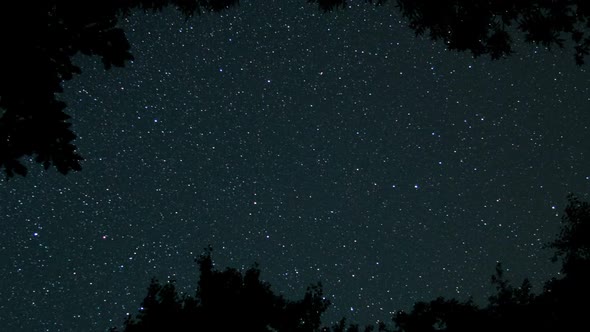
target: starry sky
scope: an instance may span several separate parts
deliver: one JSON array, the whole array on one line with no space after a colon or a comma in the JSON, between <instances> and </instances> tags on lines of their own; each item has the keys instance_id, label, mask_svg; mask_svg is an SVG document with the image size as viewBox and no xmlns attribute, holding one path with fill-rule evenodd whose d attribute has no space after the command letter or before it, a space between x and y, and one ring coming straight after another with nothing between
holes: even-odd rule
<instances>
[{"instance_id":1,"label":"starry sky","mask_svg":"<svg viewBox=\"0 0 590 332\"><path fill-rule=\"evenodd\" d=\"M552 50L518 43L515 56L497 61L444 50L444 45L414 35L392 5L380 8L364 5L326 14L304 1L242 1L240 6L220 14L208 14L187 19L172 9L157 13L137 12L120 24L127 32L136 59L125 67L104 71L99 58L77 57L84 73L66 84L62 99L68 103L79 151L85 158L82 171L65 176L31 163L29 176L0 183L0 325L12 331L103 331L122 322L126 313L136 313L151 278L176 278L179 289L193 294L198 275L193 259L210 243L217 267L247 268L258 261L264 279L288 298L300 297L308 284L321 281L332 305L324 317L325 324L345 316L362 325L390 319L390 312L440 295L483 302L494 291L489 281L497 261L503 262L508 278L518 283L528 276L536 287L559 272L559 264L550 263L551 252L542 245L555 238L569 191L588 201L590 192L590 77L587 67L576 67L571 51Z\"/></svg>"}]
</instances>

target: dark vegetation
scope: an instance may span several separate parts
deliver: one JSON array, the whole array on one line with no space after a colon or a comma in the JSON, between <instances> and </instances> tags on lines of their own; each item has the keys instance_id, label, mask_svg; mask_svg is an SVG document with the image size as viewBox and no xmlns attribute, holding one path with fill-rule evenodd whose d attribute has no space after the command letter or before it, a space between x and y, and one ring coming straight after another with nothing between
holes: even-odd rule
<instances>
[{"instance_id":1,"label":"dark vegetation","mask_svg":"<svg viewBox=\"0 0 590 332\"><path fill-rule=\"evenodd\" d=\"M242 330L247 331L576 331L587 329L586 316L590 308L590 205L571 195L562 220L562 229L557 239L548 246L555 251L555 259L562 262L562 277L547 281L539 294L532 293L530 281L526 280L516 287L504 278L502 267L498 265L491 280L497 291L483 308L469 301L442 298L416 303L410 312L399 311L394 314L390 325L367 326L347 325L344 319L332 327L322 327L321 316L329 305L322 292L321 284L311 285L301 299L292 301L274 293L269 284L260 280L260 271L256 266L242 273L235 269L214 270L210 249L197 260L200 276L195 296L178 295L173 280L162 284L153 279L139 313L126 319L122 328L126 331ZM49 0L42 3L4 0L0 6L0 34L3 47L0 56L0 165L8 179L16 174L25 176L28 168L20 161L27 156L47 169L53 166L62 174L81 169L82 158L73 142L76 138L65 110L67 105L56 96L63 91L61 84L82 71L71 61L76 54L100 57L106 71L114 66L122 67L133 58L125 32L117 26L118 20L127 16L134 10L159 10L172 5L188 17L204 12L218 12L238 4L238 0ZM581 66L590 52L590 0L396 0L397 8L415 33L441 41L451 50L470 52L474 57L488 55L494 60L514 54L514 33L522 34L526 42L539 44L550 49L572 47L575 62ZM347 0L307 0L327 12L347 8ZM379 6L387 0L369 1Z\"/></svg>"},{"instance_id":2,"label":"dark vegetation","mask_svg":"<svg viewBox=\"0 0 590 332\"><path fill-rule=\"evenodd\" d=\"M392 318L392 323L381 322L378 326L346 325L345 319L331 327L321 326L321 316L330 304L323 296L321 284L311 285L301 299L296 301L287 300L272 291L269 284L260 280L260 271L256 266L242 273L235 269L228 268L224 271L214 271L210 248L197 260L201 274L195 296L178 296L173 281L162 284L153 279L137 317L128 316L124 323L123 332L166 331L323 331L327 332L384 331L415 332L445 331L449 332L470 331L583 331L587 324L585 315L589 311L590 289L590 204L570 195L568 204L563 215L561 233L548 247L555 249L555 260L562 259L562 277L552 279L546 282L540 295L532 293L530 282L525 279L517 288L504 278L502 266L498 264L491 280L497 292L490 297L487 306L480 308L471 301L461 301L439 297L429 302L417 302L411 312L397 311Z\"/></svg>"},{"instance_id":3,"label":"dark vegetation","mask_svg":"<svg viewBox=\"0 0 590 332\"><path fill-rule=\"evenodd\" d=\"M310 286L302 299L292 302L272 292L269 284L260 280L260 270L256 267L249 268L244 274L235 269L229 268L223 271L214 271L210 248L197 261L201 273L195 297L177 295L173 281L162 284L153 279L148 289L148 293L142 303L140 312L134 320L130 315L125 322L125 331L179 331L198 330L211 331L215 330L232 331L242 330L253 331L317 331L321 325L320 317L330 303L323 297L321 284Z\"/></svg>"},{"instance_id":4,"label":"dark vegetation","mask_svg":"<svg viewBox=\"0 0 590 332\"><path fill-rule=\"evenodd\" d=\"M0 34L3 47L0 56L0 165L8 179L16 174L26 176L27 168L22 162L22 157L29 157L47 169L52 166L62 173L81 170L82 157L73 142L76 136L70 127L69 117L64 111L67 105L55 96L62 91L62 83L82 71L71 62L74 55L100 56L106 70L114 66L122 67L133 58L125 32L117 26L118 20L127 16L134 10L159 10L172 5L188 17L204 12L218 12L238 4L238 0L49 0L44 2L4 1L0 4ZM522 33L527 42L540 44L548 48L573 46L575 62L581 66L590 50L590 2L585 0L396 0L397 8L409 22L409 27L419 35L426 34L434 40L442 40L450 50L468 51L477 56L489 54L493 60L513 54L513 33ZM326 12L347 7L347 0L307 0ZM379 5L387 0L368 1ZM572 42L566 45L566 37Z\"/></svg>"}]
</instances>

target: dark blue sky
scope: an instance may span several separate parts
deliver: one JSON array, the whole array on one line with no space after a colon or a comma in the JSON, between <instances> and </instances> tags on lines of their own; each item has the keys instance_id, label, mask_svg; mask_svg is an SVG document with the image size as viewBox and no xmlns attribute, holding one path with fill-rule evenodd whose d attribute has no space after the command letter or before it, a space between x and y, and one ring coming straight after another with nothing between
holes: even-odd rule
<instances>
[{"instance_id":1,"label":"dark blue sky","mask_svg":"<svg viewBox=\"0 0 590 332\"><path fill-rule=\"evenodd\" d=\"M68 102L80 153L85 157L82 171L65 176L33 166L27 178L15 178L0 185L2 232L0 251L0 325L12 331L100 331L122 322L126 312L136 313L151 277L176 278L181 289L192 293L198 277L193 259L210 243L217 266L248 267L258 261L264 279L289 297L301 295L308 284L321 280L333 305L324 318L325 323L345 316L361 324L390 319L390 312L441 295L482 302L493 292L488 280L499 260L516 283L529 276L536 286L558 273L559 265L548 262L552 252L541 247L556 236L567 193L574 192L587 200L590 193L589 127L590 123L590 78L587 67L576 67L571 53L520 45L512 58L498 61L445 51L444 46L413 35L391 5L377 9L367 6L326 14L304 1L242 1L241 5L220 15L205 15L187 20L171 9L159 14L136 14L123 23L137 59L122 69L103 70L99 59L78 58L84 74L65 84L63 99Z\"/></svg>"}]
</instances>

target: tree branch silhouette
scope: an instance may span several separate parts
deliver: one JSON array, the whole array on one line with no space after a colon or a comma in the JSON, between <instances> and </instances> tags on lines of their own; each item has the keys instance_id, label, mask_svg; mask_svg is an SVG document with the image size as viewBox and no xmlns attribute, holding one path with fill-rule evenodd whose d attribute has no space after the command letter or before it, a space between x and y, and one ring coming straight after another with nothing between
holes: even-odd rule
<instances>
[{"instance_id":1,"label":"tree branch silhouette","mask_svg":"<svg viewBox=\"0 0 590 332\"><path fill-rule=\"evenodd\" d=\"M168 6L174 6L187 17L206 12L218 12L238 4L238 0L90 0L84 1L50 0L40 4L4 0L0 5L0 32L4 50L0 54L0 165L7 178L28 173L22 160L27 155L46 169L53 166L63 174L81 170L82 157L73 142L76 136L71 129L70 117L64 112L66 104L56 98L56 94L62 92L62 83L81 73L81 69L72 63L72 57L78 54L100 57L105 68L122 67L133 58L125 32L116 26L120 19L128 16L134 10L159 11ZM495 0L396 0L397 8L417 35L427 35L433 40L442 40L449 50L468 51L475 57L488 54L494 60L513 54L513 30L519 31L527 42L539 44L549 48L566 46L567 35L574 49L574 59L581 66L590 51L590 2L583 0ZM306 0L326 12L347 8L347 0ZM386 0L365 0L376 5L385 4Z\"/></svg>"}]
</instances>

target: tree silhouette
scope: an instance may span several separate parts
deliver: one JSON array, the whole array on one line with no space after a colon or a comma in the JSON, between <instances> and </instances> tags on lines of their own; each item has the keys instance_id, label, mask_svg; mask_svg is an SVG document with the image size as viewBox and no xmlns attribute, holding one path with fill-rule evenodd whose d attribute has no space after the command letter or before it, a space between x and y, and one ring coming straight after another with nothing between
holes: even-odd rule
<instances>
[{"instance_id":1,"label":"tree silhouette","mask_svg":"<svg viewBox=\"0 0 590 332\"><path fill-rule=\"evenodd\" d=\"M565 275L560 279L552 279L545 284L543 293L539 295L537 302L540 307L552 309L546 314L556 318L548 323L557 330L567 330L571 331L580 330L579 326L587 325L586 316L590 307L590 203L581 201L576 195L570 194L568 198L568 204L562 217L562 224L560 236L548 246L555 249L554 261L562 257L562 267L561 272Z\"/></svg>"},{"instance_id":2,"label":"tree silhouette","mask_svg":"<svg viewBox=\"0 0 590 332\"><path fill-rule=\"evenodd\" d=\"M123 30L116 27L118 20L129 15L133 9L160 10L167 6L173 5L188 17L204 11L216 12L238 3L238 0L93 0L82 1L62 0L49 0L42 3L33 3L18 1L3 1L0 5L0 36L3 50L0 54L0 138L0 169L4 168L7 179L15 174L26 175L27 169L19 160L24 156L31 156L46 169L54 165L59 172L65 174L72 170L80 170L81 157L72 141L77 137L70 129L69 117L64 111L66 104L56 99L56 93L62 92L62 83L81 73L81 69L72 63L72 57L79 53L91 56L100 56L105 69L124 66L125 62L133 59L128 41Z\"/></svg>"},{"instance_id":3,"label":"tree silhouette","mask_svg":"<svg viewBox=\"0 0 590 332\"><path fill-rule=\"evenodd\" d=\"M442 40L449 50L470 51L475 57L488 54L495 60L513 53L513 35L516 29L523 34L526 42L540 44L548 48L565 46L565 37L569 36L573 45L575 62L581 66L586 56L590 53L590 3L585 0L520 0L516 1L504 0L396 0L396 4L401 13L409 22L409 26L418 36L427 33L432 40ZM347 7L347 0L307 0L317 4L321 10L329 11ZM369 3L384 4L388 0L364 0Z\"/></svg>"},{"instance_id":4,"label":"tree silhouette","mask_svg":"<svg viewBox=\"0 0 590 332\"><path fill-rule=\"evenodd\" d=\"M323 327L321 332L362 332L360 331L367 332L389 332L391 331L383 321L379 321L376 327L370 324L365 326L364 328L357 324L352 324L346 325L346 318L344 317L338 322L334 324L330 327Z\"/></svg>"},{"instance_id":5,"label":"tree silhouette","mask_svg":"<svg viewBox=\"0 0 590 332\"><path fill-rule=\"evenodd\" d=\"M320 331L321 316L329 306L329 301L324 298L321 284L309 286L302 299L295 301L288 300L272 291L269 284L260 280L260 270L255 266L242 273L235 269L229 268L223 271L215 271L211 257L210 247L197 261L200 271L200 277L195 297L178 295L173 280L161 285L157 280L152 279L147 295L143 301L137 317L128 316L124 324L124 332L153 331L192 331L196 330L213 331ZM118 331L115 327L110 331Z\"/></svg>"},{"instance_id":6,"label":"tree silhouette","mask_svg":"<svg viewBox=\"0 0 590 332\"><path fill-rule=\"evenodd\" d=\"M562 217L562 226L559 238L548 246L556 250L554 261L563 256L562 272L569 276L580 274L586 276L590 272L586 269L590 264L590 204L579 200L575 195L571 194L568 197L569 203L565 209L565 213Z\"/></svg>"},{"instance_id":7,"label":"tree silhouette","mask_svg":"<svg viewBox=\"0 0 590 332\"><path fill-rule=\"evenodd\" d=\"M565 256L562 267L563 278L546 281L542 294L532 295L530 283L526 278L520 287L515 288L505 278L501 264L496 265L496 272L492 279L492 284L496 286L497 293L490 297L487 307L479 308L470 301L462 302L440 298L430 302L417 302L411 312L397 311L393 319L399 330L403 332L454 331L582 331L587 324L585 316L590 308L590 262L588 255L590 244L588 229L590 225L590 204L580 201L575 195L568 195L568 203L562 221L561 235L549 246L556 249L556 256Z\"/></svg>"},{"instance_id":8,"label":"tree silhouette","mask_svg":"<svg viewBox=\"0 0 590 332\"><path fill-rule=\"evenodd\" d=\"M125 32L117 26L118 20L129 15L135 9L159 11L168 6L174 6L188 17L200 12L217 12L236 4L240 0L49 0L41 4L18 1L2 1L0 5L0 34L3 50L0 54L0 165L8 179L16 174L26 176L27 168L20 160L27 155L46 169L52 166L65 175L72 170L80 170L82 158L72 141L77 137L70 128L69 117L64 111L66 104L56 99L56 93L62 92L62 83L81 73L81 69L72 63L72 57L78 54L101 57L105 69L124 66L125 62L133 59ZM442 40L450 50L469 51L475 56L489 54L493 60L513 53L513 30L519 30L528 42L539 43L547 47L565 47L565 34L572 40L576 62L581 65L590 51L590 2L582 0L396 0L397 6L418 36L427 33L434 40ZM324 12L346 7L346 0L306 0L318 5ZM386 0L365 0L372 3L383 4Z\"/></svg>"},{"instance_id":9,"label":"tree silhouette","mask_svg":"<svg viewBox=\"0 0 590 332\"><path fill-rule=\"evenodd\" d=\"M231 268L221 271L214 270L210 247L197 261L201 273L195 297L178 295L173 281L161 284L153 278L137 317L128 316L124 324L124 332L210 330L356 332L364 331L397 332L421 332L444 331L448 332L547 331L582 331L586 325L586 315L590 306L590 261L587 256L590 245L590 237L586 236L590 222L590 204L580 201L575 195L568 195L568 202L562 221L562 229L558 238L548 246L555 248L557 256L564 256L562 278L555 278L546 282L542 292L536 295L531 292L532 285L526 278L519 287L514 287L505 277L503 267L499 262L490 283L496 287L496 293L490 297L487 306L479 308L471 299L464 301L439 297L429 302L416 302L411 311L396 311L392 317L395 327L390 329L383 321L376 326L370 325L363 327L356 324L347 325L345 318L329 327L321 327L321 316L330 303L324 298L320 284L310 286L301 300L291 301L273 293L268 283L260 281L260 271L256 265L243 273Z\"/></svg>"}]
</instances>

